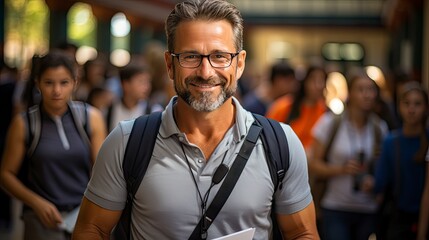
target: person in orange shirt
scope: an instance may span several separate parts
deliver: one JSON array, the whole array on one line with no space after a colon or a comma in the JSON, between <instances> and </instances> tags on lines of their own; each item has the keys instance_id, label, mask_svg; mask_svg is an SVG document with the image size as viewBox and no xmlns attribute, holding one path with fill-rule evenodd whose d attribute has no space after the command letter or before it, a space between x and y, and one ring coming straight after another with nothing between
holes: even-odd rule
<instances>
[{"instance_id":1,"label":"person in orange shirt","mask_svg":"<svg viewBox=\"0 0 429 240\"><path fill-rule=\"evenodd\" d=\"M326 112L327 108L325 103L324 92L326 85L327 74L324 69L320 67L312 66L308 70L306 75L302 81L299 90L295 96L288 94L281 97L271 104L267 112L266 117L289 124L298 136L306 150L308 149L312 142L311 129L321 115Z\"/></svg>"}]
</instances>

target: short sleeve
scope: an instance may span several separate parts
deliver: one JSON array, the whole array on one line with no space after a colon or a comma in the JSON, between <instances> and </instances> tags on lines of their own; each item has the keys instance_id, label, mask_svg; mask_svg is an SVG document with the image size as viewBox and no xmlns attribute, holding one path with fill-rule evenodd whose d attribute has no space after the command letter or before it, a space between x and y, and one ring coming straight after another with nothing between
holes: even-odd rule
<instances>
[{"instance_id":1,"label":"short sleeve","mask_svg":"<svg viewBox=\"0 0 429 240\"><path fill-rule=\"evenodd\" d=\"M275 196L276 208L276 212L282 214L291 214L300 211L306 207L312 202L312 198L308 181L308 176L307 161L304 149L302 144L297 136L289 126L285 124L281 124L284 130L288 141L290 156L290 164L285 176L282 189L277 190Z\"/></svg>"},{"instance_id":2,"label":"short sleeve","mask_svg":"<svg viewBox=\"0 0 429 240\"><path fill-rule=\"evenodd\" d=\"M92 175L85 192L85 197L89 199L92 202L104 208L111 210L122 210L125 205L127 192L126 185L123 173L122 163L126 144L128 140L132 127L134 121L121 121L112 131L108 136L101 147L92 171Z\"/></svg>"},{"instance_id":3,"label":"short sleeve","mask_svg":"<svg viewBox=\"0 0 429 240\"><path fill-rule=\"evenodd\" d=\"M328 138L328 134L325 133L329 132L328 129L331 128L331 124L334 119L335 116L330 112L327 112L321 116L312 129L312 134L315 140L316 139L322 143L326 143Z\"/></svg>"}]
</instances>

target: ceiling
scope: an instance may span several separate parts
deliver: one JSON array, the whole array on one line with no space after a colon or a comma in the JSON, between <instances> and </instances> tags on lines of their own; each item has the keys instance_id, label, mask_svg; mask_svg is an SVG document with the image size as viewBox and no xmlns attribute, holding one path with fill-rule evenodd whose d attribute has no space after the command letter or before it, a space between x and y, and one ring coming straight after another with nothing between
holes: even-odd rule
<instances>
[{"instance_id":1,"label":"ceiling","mask_svg":"<svg viewBox=\"0 0 429 240\"><path fill-rule=\"evenodd\" d=\"M239 8L242 14L246 24L266 24L301 25L327 25L376 26L393 26L407 14L410 7L420 4L425 0L228 0ZM67 2L85 2L97 7L99 11L112 12L111 16L116 12L121 11L131 18L132 21L148 23L162 26L165 19L178 0L70 0ZM54 1L58 4L64 1Z\"/></svg>"},{"instance_id":2,"label":"ceiling","mask_svg":"<svg viewBox=\"0 0 429 240\"><path fill-rule=\"evenodd\" d=\"M383 8L385 0L289 0L285 1L277 0L267 0L263 1L257 0L234 0L233 2L242 12L244 17L249 21L253 23L289 24L310 25L377 25L381 23Z\"/></svg>"}]
</instances>

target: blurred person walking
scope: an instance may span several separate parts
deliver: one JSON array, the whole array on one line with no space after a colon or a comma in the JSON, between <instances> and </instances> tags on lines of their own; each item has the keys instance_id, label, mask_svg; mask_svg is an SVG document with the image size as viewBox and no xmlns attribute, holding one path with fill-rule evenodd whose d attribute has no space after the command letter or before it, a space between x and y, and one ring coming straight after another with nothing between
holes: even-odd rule
<instances>
[{"instance_id":1,"label":"blurred person walking","mask_svg":"<svg viewBox=\"0 0 429 240\"><path fill-rule=\"evenodd\" d=\"M106 85L106 75L107 67L105 62L103 58L99 58L92 60L88 60L83 66L82 72L82 76L79 76L80 80L78 83L76 91L74 93L74 99L81 101L87 101L89 94L93 88L100 87L104 88Z\"/></svg>"},{"instance_id":2,"label":"blurred person walking","mask_svg":"<svg viewBox=\"0 0 429 240\"><path fill-rule=\"evenodd\" d=\"M271 105L266 114L266 117L289 124L295 132L301 141L308 154L308 150L311 145L312 141L311 129L317 121L327 110L324 97L324 92L326 85L327 75L324 69L320 67L313 66L308 69L306 75L300 84L299 89L295 96L287 94L279 98Z\"/></svg>"},{"instance_id":3,"label":"blurred person walking","mask_svg":"<svg viewBox=\"0 0 429 240\"><path fill-rule=\"evenodd\" d=\"M145 114L149 114L149 113L163 110L163 106L151 102L150 97L152 86L151 80L151 75L145 66L129 65L119 71L123 95L121 99L110 106L107 111L106 121L109 132L116 127L119 122L123 120L130 120Z\"/></svg>"},{"instance_id":4,"label":"blurred person walking","mask_svg":"<svg viewBox=\"0 0 429 240\"><path fill-rule=\"evenodd\" d=\"M59 227L63 222L63 217L79 206L85 189L90 177L91 169L99 149L106 136L103 118L100 112L93 107L70 101L77 82L74 62L61 52L51 52L40 59L36 77L36 85L41 95L41 104L33 106L26 112L15 116L8 132L5 150L2 160L0 172L1 185L11 195L22 201L24 205L22 218L25 226L24 239L67 239L71 235Z\"/></svg>"},{"instance_id":5,"label":"blurred person walking","mask_svg":"<svg viewBox=\"0 0 429 240\"><path fill-rule=\"evenodd\" d=\"M292 95L296 93L299 84L295 76L295 70L287 63L282 61L274 64L271 66L270 73L269 82L263 81L255 88L251 90L245 95L241 99L243 106L248 111L262 115L266 114L267 110L273 101L287 94Z\"/></svg>"},{"instance_id":6,"label":"blurred person walking","mask_svg":"<svg viewBox=\"0 0 429 240\"><path fill-rule=\"evenodd\" d=\"M418 222L422 196L425 182L425 158L428 147L429 130L425 127L428 114L428 95L418 82L410 82L403 85L402 90L398 97L398 112L401 118L402 124L401 128L393 131L387 136L383 143L382 152L379 161L377 162L375 174L375 193L384 198L384 202L388 204L389 217L381 220L386 221L386 236L377 236L381 239L398 240L409 240L416 239Z\"/></svg>"},{"instance_id":7,"label":"blurred person walking","mask_svg":"<svg viewBox=\"0 0 429 240\"><path fill-rule=\"evenodd\" d=\"M348 86L349 96L345 111L339 117L330 112L325 113L318 121L312 130L314 139L312 146L313 157L309 161L310 176L326 179L326 189L320 203L321 209L322 239L329 240L342 240L347 239L366 240L375 230L377 203L374 195L368 192L367 188L373 178L371 169L378 154L382 138L387 131L387 125L372 111L377 92L375 82L362 72L358 72L350 78ZM329 145L329 154L324 155ZM329 134L335 131L335 135Z\"/></svg>"},{"instance_id":8,"label":"blurred person walking","mask_svg":"<svg viewBox=\"0 0 429 240\"><path fill-rule=\"evenodd\" d=\"M6 139L7 132L9 128L11 120L14 114L13 94L16 88L17 82L17 76L16 69L11 68L3 61L3 57L4 56L0 55L0 100L1 104L0 111L0 157L3 153ZM12 216L11 205L12 207L11 198L0 188L0 237L4 235L1 234L9 234L12 229Z\"/></svg>"},{"instance_id":9,"label":"blurred person walking","mask_svg":"<svg viewBox=\"0 0 429 240\"><path fill-rule=\"evenodd\" d=\"M108 109L112 104L114 102L115 96L111 91L105 88L100 87L96 87L92 89L91 89L86 102L94 107L98 109L105 115L107 114Z\"/></svg>"}]
</instances>

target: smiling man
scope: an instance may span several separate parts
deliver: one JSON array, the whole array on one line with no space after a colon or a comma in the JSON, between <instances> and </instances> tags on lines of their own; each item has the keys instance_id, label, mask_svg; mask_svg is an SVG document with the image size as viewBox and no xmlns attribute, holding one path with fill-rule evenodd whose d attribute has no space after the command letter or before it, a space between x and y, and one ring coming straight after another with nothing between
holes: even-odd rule
<instances>
[{"instance_id":1,"label":"smiling man","mask_svg":"<svg viewBox=\"0 0 429 240\"><path fill-rule=\"evenodd\" d=\"M233 96L245 66L246 52L243 48L243 21L239 12L232 4L222 0L180 2L166 19L166 28L168 51L164 54L169 77L174 83L177 96L173 97L162 115L162 122L148 168L133 201L131 228L131 239L188 239L218 191L224 180L215 181L214 171L219 168L230 169L255 119L251 113L243 109L238 101ZM270 213L275 211L284 239L318 239L314 209L308 181L306 157L301 143L289 126L281 124L288 141L290 164L282 183L284 187L277 190L272 181L263 144L258 140L232 192L222 209L209 227L202 230L198 239L212 239L250 228L255 228L253 239L271 239L273 228ZM134 120L119 123L105 142L98 156L91 180L87 188L74 234L74 239L109 239L110 232L118 222L127 198L127 189L122 167L124 153ZM231 171L225 174L235 174Z\"/></svg>"}]
</instances>

